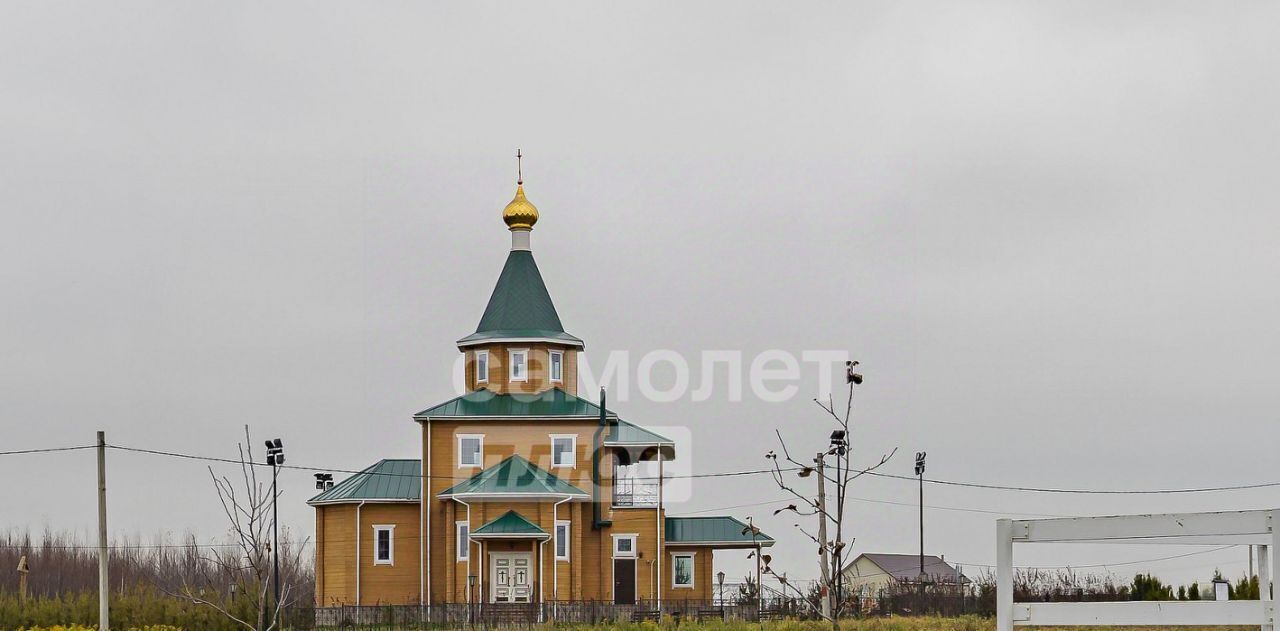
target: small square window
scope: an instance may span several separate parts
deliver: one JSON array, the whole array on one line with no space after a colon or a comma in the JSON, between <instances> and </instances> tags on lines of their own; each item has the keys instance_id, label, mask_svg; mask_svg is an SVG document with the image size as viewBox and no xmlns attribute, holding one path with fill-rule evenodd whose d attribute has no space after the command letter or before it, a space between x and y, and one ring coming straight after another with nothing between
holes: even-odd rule
<instances>
[{"instance_id":1,"label":"small square window","mask_svg":"<svg viewBox=\"0 0 1280 631\"><path fill-rule=\"evenodd\" d=\"M555 556L556 560L569 560L570 542L569 544L570 522L566 521L559 521L556 523L555 538Z\"/></svg>"},{"instance_id":2,"label":"small square window","mask_svg":"<svg viewBox=\"0 0 1280 631\"><path fill-rule=\"evenodd\" d=\"M552 465L555 467L569 467L571 468L576 466L576 435L551 435L552 449Z\"/></svg>"},{"instance_id":3,"label":"small square window","mask_svg":"<svg viewBox=\"0 0 1280 631\"><path fill-rule=\"evenodd\" d=\"M527 349L510 351L509 355L510 363L510 381L527 381L528 377L528 353Z\"/></svg>"},{"instance_id":4,"label":"small square window","mask_svg":"<svg viewBox=\"0 0 1280 631\"><path fill-rule=\"evenodd\" d=\"M457 553L456 557L457 561L465 561L469 559L469 524L465 521L460 521L456 523L456 535Z\"/></svg>"},{"instance_id":5,"label":"small square window","mask_svg":"<svg viewBox=\"0 0 1280 631\"><path fill-rule=\"evenodd\" d=\"M563 353L554 351L550 353L550 378L552 381L559 382L563 381Z\"/></svg>"},{"instance_id":6,"label":"small square window","mask_svg":"<svg viewBox=\"0 0 1280 631\"><path fill-rule=\"evenodd\" d=\"M636 558L636 535L619 535L614 537L614 556L620 558Z\"/></svg>"},{"instance_id":7,"label":"small square window","mask_svg":"<svg viewBox=\"0 0 1280 631\"><path fill-rule=\"evenodd\" d=\"M393 537L394 525L373 525L374 533L374 565L393 565L394 543Z\"/></svg>"},{"instance_id":8,"label":"small square window","mask_svg":"<svg viewBox=\"0 0 1280 631\"><path fill-rule=\"evenodd\" d=\"M475 377L477 382L488 382L488 351L477 351L475 355L475 366L476 373Z\"/></svg>"},{"instance_id":9,"label":"small square window","mask_svg":"<svg viewBox=\"0 0 1280 631\"><path fill-rule=\"evenodd\" d=\"M482 466L483 460L483 435L458 435L459 452L458 461L460 467L477 467Z\"/></svg>"}]
</instances>

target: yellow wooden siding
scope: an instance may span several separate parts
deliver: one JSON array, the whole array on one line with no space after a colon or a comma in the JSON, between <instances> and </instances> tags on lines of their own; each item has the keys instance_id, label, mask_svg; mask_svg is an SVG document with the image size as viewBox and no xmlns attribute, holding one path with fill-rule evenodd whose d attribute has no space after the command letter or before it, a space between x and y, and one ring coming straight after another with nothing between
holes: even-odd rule
<instances>
[{"instance_id":1,"label":"yellow wooden siding","mask_svg":"<svg viewBox=\"0 0 1280 631\"><path fill-rule=\"evenodd\" d=\"M356 529L360 532L360 549L359 598L361 604L416 604L419 599L419 508L416 503L386 504L368 503L360 508L360 525L356 524L356 504L317 506L317 545L319 564L317 571L317 603L323 606L356 604ZM374 565L375 525L393 525L393 565Z\"/></svg>"},{"instance_id":2,"label":"yellow wooden siding","mask_svg":"<svg viewBox=\"0 0 1280 631\"><path fill-rule=\"evenodd\" d=\"M498 394L517 393L526 394L542 392L554 388L560 388L571 394L577 395L578 369L578 351L570 347L539 342L496 344L468 348L465 353L465 384L468 392L482 388ZM524 381L510 381L509 351L526 348L529 352L528 367L528 379ZM488 382L478 382L475 361L477 351L489 351ZM563 352L563 379L557 382L550 379L550 351Z\"/></svg>"}]
</instances>

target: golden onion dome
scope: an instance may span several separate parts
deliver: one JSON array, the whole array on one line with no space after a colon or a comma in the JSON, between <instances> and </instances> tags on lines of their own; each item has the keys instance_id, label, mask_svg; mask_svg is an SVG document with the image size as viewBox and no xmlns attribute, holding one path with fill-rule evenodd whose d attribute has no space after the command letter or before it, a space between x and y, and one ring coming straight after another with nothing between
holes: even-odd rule
<instances>
[{"instance_id":1,"label":"golden onion dome","mask_svg":"<svg viewBox=\"0 0 1280 631\"><path fill-rule=\"evenodd\" d=\"M518 185L515 197L503 210L503 220L510 230L530 230L537 221L539 216L537 208L527 200L522 185Z\"/></svg>"}]
</instances>

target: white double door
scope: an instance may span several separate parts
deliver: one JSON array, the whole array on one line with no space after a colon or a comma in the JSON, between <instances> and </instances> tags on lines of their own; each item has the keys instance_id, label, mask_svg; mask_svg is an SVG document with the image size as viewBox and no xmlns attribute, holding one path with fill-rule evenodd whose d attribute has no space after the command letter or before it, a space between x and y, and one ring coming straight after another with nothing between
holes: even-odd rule
<instances>
[{"instance_id":1,"label":"white double door","mask_svg":"<svg viewBox=\"0 0 1280 631\"><path fill-rule=\"evenodd\" d=\"M490 554L491 602L498 603L531 603L532 589L532 553L517 553L495 552Z\"/></svg>"}]
</instances>

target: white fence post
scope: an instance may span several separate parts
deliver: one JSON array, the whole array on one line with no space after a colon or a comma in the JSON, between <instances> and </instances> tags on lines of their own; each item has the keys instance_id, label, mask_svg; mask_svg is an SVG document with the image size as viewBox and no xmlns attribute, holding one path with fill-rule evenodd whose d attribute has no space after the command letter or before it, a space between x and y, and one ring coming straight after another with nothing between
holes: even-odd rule
<instances>
[{"instance_id":1,"label":"white fence post","mask_svg":"<svg viewBox=\"0 0 1280 631\"><path fill-rule=\"evenodd\" d=\"M1269 563L1269 545L1256 545L1258 570L1257 575L1259 587L1259 599L1265 602L1271 601L1270 588L1270 583L1271 577ZM1273 631L1275 625L1270 624L1261 626L1261 631Z\"/></svg>"},{"instance_id":2,"label":"white fence post","mask_svg":"<svg viewBox=\"0 0 1280 631\"><path fill-rule=\"evenodd\" d=\"M1259 581L1260 598L1268 607L1270 624L1262 626L1262 631L1271 631L1275 628L1276 608L1276 601L1271 593L1270 584L1272 580L1280 579L1280 510L1272 510L1269 516L1269 526L1271 530L1271 538L1270 545L1259 546L1260 572L1268 574L1266 577L1260 576ZM1269 555L1271 565L1267 568Z\"/></svg>"},{"instance_id":3,"label":"white fence post","mask_svg":"<svg viewBox=\"0 0 1280 631\"><path fill-rule=\"evenodd\" d=\"M1013 568L1012 564L1013 550L1012 534L1013 530L1011 519L999 519L996 528L997 597L996 604L997 622L996 631L1013 631L1014 627L1013 616Z\"/></svg>"}]
</instances>

